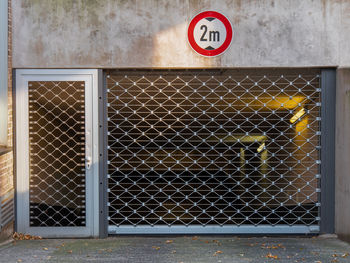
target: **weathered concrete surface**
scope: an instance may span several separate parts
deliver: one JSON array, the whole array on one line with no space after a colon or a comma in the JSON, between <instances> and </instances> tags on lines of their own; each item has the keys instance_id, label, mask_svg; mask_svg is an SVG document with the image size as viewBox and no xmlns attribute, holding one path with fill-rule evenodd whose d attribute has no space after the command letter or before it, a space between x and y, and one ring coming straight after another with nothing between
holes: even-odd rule
<instances>
[{"instance_id":1,"label":"weathered concrete surface","mask_svg":"<svg viewBox=\"0 0 350 263\"><path fill-rule=\"evenodd\" d=\"M10 263L15 262L118 262L130 262L135 263L142 262L198 262L202 263L211 262L249 262L253 263L276 262L349 262L350 245L333 238L329 239L315 238L247 238L229 237L201 236L199 237L119 237L102 240L87 240L81 239L71 240L54 240L19 241L0 247L0 262Z\"/></svg>"},{"instance_id":2,"label":"weathered concrete surface","mask_svg":"<svg viewBox=\"0 0 350 263\"><path fill-rule=\"evenodd\" d=\"M343 68L337 70L337 80L336 103L336 146L335 144L336 154L335 158L336 190L335 202L336 216L336 232L341 238L350 242L350 167L350 68Z\"/></svg>"},{"instance_id":3,"label":"weathered concrete surface","mask_svg":"<svg viewBox=\"0 0 350 263\"><path fill-rule=\"evenodd\" d=\"M350 65L350 0L264 0L254 1L232 0L169 0L165 1L151 0L51 0L23 0L12 1L13 17L13 68L43 68L102 67L106 68L137 67L278 67L343 66ZM232 22L235 34L232 45L226 53L216 58L205 58L198 55L187 44L186 32L188 23L193 16L204 10L216 10L224 13Z\"/></svg>"},{"instance_id":4,"label":"weathered concrete surface","mask_svg":"<svg viewBox=\"0 0 350 263\"><path fill-rule=\"evenodd\" d=\"M30 241L20 241L15 244L9 244L0 248L0 262L17 262L123 262L141 263L148 262L175 262L179 263L198 262L202 263L211 262L233 262L237 263L244 262L256 263L271 262L305 262L309 263L326 262L350 262L350 256L346 253L350 252L350 245L335 239L307 238L248 238L208 236L201 236L197 237L119 237L102 240L52 240Z\"/></svg>"}]
</instances>

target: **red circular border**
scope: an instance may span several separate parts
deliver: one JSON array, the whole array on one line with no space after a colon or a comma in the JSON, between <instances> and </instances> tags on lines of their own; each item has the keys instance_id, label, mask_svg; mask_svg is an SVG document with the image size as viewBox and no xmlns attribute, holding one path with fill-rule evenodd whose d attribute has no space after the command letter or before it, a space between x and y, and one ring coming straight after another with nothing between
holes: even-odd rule
<instances>
[{"instance_id":1,"label":"red circular border","mask_svg":"<svg viewBox=\"0 0 350 263\"><path fill-rule=\"evenodd\" d=\"M187 33L188 37L188 41L193 50L197 52L197 53L201 55L210 57L215 56L217 56L224 52L229 46L232 40L233 34L233 30L230 21L223 15L215 11L205 11L195 16L191 21L188 27L188 31ZM216 49L212 50L207 50L200 47L196 42L193 35L194 29L196 25L201 19L205 18L208 17L213 17L218 19L223 23L225 27L227 32L225 41L224 42L221 46Z\"/></svg>"}]
</instances>

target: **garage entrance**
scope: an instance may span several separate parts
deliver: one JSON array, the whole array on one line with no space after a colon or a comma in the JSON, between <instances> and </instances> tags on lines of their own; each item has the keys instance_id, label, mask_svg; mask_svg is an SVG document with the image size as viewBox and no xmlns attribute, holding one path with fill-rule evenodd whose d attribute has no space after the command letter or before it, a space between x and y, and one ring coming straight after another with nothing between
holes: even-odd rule
<instances>
[{"instance_id":1,"label":"garage entrance","mask_svg":"<svg viewBox=\"0 0 350 263\"><path fill-rule=\"evenodd\" d=\"M105 71L106 116L107 180L108 232L112 234L135 233L307 233L319 231L320 215L320 184L321 100L320 71L308 69L298 70L209 70L115 70Z\"/></svg>"}]
</instances>

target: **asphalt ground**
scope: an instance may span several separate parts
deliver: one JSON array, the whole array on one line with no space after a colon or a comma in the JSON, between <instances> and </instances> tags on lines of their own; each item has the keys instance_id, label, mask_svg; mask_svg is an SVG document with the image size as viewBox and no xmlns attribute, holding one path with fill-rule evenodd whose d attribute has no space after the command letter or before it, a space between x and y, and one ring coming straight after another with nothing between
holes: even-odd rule
<instances>
[{"instance_id":1,"label":"asphalt ground","mask_svg":"<svg viewBox=\"0 0 350 263\"><path fill-rule=\"evenodd\" d=\"M31 240L15 240L0 246L0 262L89 262L130 262L134 263L155 262L170 262L183 263L196 262L200 263L213 262L221 263L228 262L232 263L249 262L259 263L268 262L296 262L315 263L338 262L350 262L350 245L333 237L255 237L221 236L117 236L104 239L53 239Z\"/></svg>"}]
</instances>

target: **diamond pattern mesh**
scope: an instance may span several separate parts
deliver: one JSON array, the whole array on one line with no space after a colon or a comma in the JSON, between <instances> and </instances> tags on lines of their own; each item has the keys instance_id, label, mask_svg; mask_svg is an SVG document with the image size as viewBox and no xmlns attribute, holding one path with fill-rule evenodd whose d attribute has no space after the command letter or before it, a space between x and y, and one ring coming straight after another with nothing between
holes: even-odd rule
<instances>
[{"instance_id":1,"label":"diamond pattern mesh","mask_svg":"<svg viewBox=\"0 0 350 263\"><path fill-rule=\"evenodd\" d=\"M85 128L84 89L85 83L81 81L74 82L56 81L30 81L28 85L29 93L29 124L30 158L30 226L85 226Z\"/></svg>"},{"instance_id":2,"label":"diamond pattern mesh","mask_svg":"<svg viewBox=\"0 0 350 263\"><path fill-rule=\"evenodd\" d=\"M320 77L317 71L306 70L303 74L292 70L278 71L230 70L145 70L134 71L121 70L107 72L108 150L108 189L109 225L119 226L158 225L262 225L310 225L319 223L319 201L320 109Z\"/></svg>"}]
</instances>

